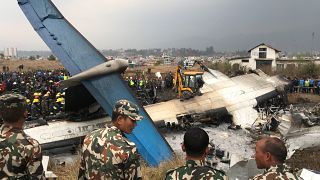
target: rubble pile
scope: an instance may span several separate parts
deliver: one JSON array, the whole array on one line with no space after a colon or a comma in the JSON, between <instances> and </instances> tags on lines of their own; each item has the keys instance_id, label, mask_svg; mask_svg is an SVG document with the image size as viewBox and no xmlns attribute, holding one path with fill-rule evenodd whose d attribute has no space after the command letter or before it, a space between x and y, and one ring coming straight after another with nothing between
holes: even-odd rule
<instances>
[{"instance_id":1,"label":"rubble pile","mask_svg":"<svg viewBox=\"0 0 320 180\"><path fill-rule=\"evenodd\" d=\"M252 144L252 138L248 136L247 131L235 131L228 128L229 124L222 124L218 126L202 125L201 129L202 128L209 134L210 140L212 147L214 143L215 153L216 157L210 156L207 162L210 163L216 164L216 168L226 171L229 169L229 165L236 163L233 161L238 161L246 159L250 159L254 154L254 144ZM178 154L182 154L181 144L183 141L183 136L185 132L181 131L176 131L174 132L169 132L165 133L165 137L168 142L174 151ZM224 163L218 163L222 161Z\"/></svg>"}]
</instances>

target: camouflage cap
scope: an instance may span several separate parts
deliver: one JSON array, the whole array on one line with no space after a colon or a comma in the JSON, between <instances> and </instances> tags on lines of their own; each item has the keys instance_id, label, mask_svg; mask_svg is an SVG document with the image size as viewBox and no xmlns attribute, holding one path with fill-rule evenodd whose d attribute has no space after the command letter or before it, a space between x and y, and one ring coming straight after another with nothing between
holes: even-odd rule
<instances>
[{"instance_id":1,"label":"camouflage cap","mask_svg":"<svg viewBox=\"0 0 320 180\"><path fill-rule=\"evenodd\" d=\"M140 120L144 117L139 115L139 110L138 106L131 102L127 100L118 100L115 105L113 110L114 112L118 112L120 114L125 115L127 116L133 120L139 121Z\"/></svg>"},{"instance_id":2,"label":"camouflage cap","mask_svg":"<svg viewBox=\"0 0 320 180\"><path fill-rule=\"evenodd\" d=\"M13 108L26 107L26 98L23 96L19 94L5 94L1 96L0 97L0 108L9 108L7 109Z\"/></svg>"}]
</instances>

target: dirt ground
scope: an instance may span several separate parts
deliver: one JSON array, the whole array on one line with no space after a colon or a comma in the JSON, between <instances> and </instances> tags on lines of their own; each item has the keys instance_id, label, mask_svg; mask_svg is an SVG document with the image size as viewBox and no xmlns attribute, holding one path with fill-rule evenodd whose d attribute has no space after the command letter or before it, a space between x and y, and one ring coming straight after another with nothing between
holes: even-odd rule
<instances>
[{"instance_id":1,"label":"dirt ground","mask_svg":"<svg viewBox=\"0 0 320 180\"><path fill-rule=\"evenodd\" d=\"M312 103L320 103L320 96L318 95L303 93L290 93L292 94L288 94L288 98L289 104L295 104Z\"/></svg>"},{"instance_id":2,"label":"dirt ground","mask_svg":"<svg viewBox=\"0 0 320 180\"><path fill-rule=\"evenodd\" d=\"M3 66L7 66L9 67L9 71L19 71L18 67L19 65L23 65L24 66L23 71L37 70L41 69L42 70L46 70L59 69L63 68L62 64L58 61L40 60L0 60L0 72L3 72Z\"/></svg>"},{"instance_id":3,"label":"dirt ground","mask_svg":"<svg viewBox=\"0 0 320 180\"><path fill-rule=\"evenodd\" d=\"M292 167L293 168L300 169L304 168L314 170L320 172L320 147L315 147L317 148L309 148L302 150L297 150L293 156L288 160L286 161L288 165Z\"/></svg>"},{"instance_id":4,"label":"dirt ground","mask_svg":"<svg viewBox=\"0 0 320 180\"><path fill-rule=\"evenodd\" d=\"M64 68L62 64L58 61L40 60L0 60L0 72L3 72L3 66L7 66L9 67L9 71L19 71L18 66L20 65L24 65L24 67L23 71L35 70L39 70L39 69L43 70L47 70L58 69ZM174 73L176 66L155 66L151 67L139 67L132 69L128 69L127 68L126 73L133 73L137 71L148 73L148 68L152 69L150 73L162 72L160 73L168 73L170 72Z\"/></svg>"}]
</instances>

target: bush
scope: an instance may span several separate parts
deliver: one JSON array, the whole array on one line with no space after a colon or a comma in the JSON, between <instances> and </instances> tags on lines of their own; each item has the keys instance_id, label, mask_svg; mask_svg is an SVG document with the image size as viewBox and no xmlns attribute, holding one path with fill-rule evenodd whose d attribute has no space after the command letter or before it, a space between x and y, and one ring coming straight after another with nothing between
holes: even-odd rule
<instances>
[{"instance_id":1,"label":"bush","mask_svg":"<svg viewBox=\"0 0 320 180\"><path fill-rule=\"evenodd\" d=\"M56 60L56 57L54 55L50 55L48 58L48 60L52 61Z\"/></svg>"},{"instance_id":2,"label":"bush","mask_svg":"<svg viewBox=\"0 0 320 180\"><path fill-rule=\"evenodd\" d=\"M163 62L161 60L157 60L154 65L154 66L158 66Z\"/></svg>"},{"instance_id":3,"label":"bush","mask_svg":"<svg viewBox=\"0 0 320 180\"><path fill-rule=\"evenodd\" d=\"M37 59L33 56L29 56L29 58L27 59L31 60L35 60Z\"/></svg>"},{"instance_id":4,"label":"bush","mask_svg":"<svg viewBox=\"0 0 320 180\"><path fill-rule=\"evenodd\" d=\"M230 70L231 72L232 67L230 63L226 62L216 62L214 63L209 65L208 67L212 69L217 70L225 74L229 72Z\"/></svg>"},{"instance_id":5,"label":"bush","mask_svg":"<svg viewBox=\"0 0 320 180\"><path fill-rule=\"evenodd\" d=\"M309 62L309 63L304 64L300 63L298 67L293 67L287 68L281 71L278 71L278 74L284 75L290 77L297 77L306 78L310 77L317 78L320 73L320 65L318 65L313 62Z\"/></svg>"}]
</instances>

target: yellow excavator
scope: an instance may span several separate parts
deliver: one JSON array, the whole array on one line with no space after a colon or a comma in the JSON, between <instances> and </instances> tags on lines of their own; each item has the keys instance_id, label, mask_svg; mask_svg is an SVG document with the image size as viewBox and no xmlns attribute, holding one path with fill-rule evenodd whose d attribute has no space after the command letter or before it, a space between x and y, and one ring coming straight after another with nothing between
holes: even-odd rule
<instances>
[{"instance_id":1,"label":"yellow excavator","mask_svg":"<svg viewBox=\"0 0 320 180\"><path fill-rule=\"evenodd\" d=\"M188 99L193 97L197 95L201 95L200 88L203 86L204 82L202 78L202 76L204 72L198 71L183 71L182 73L182 67L178 65L176 68L174 80L174 87L177 91L178 93L178 97L182 100Z\"/></svg>"}]
</instances>

